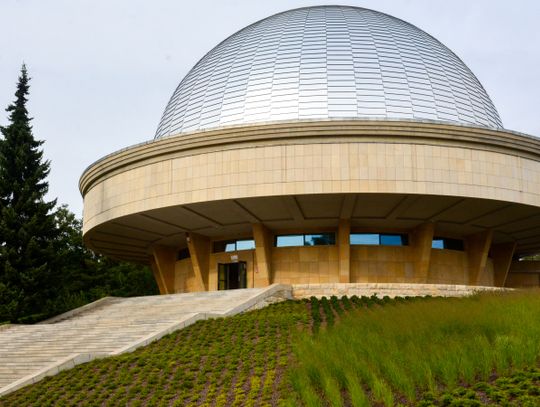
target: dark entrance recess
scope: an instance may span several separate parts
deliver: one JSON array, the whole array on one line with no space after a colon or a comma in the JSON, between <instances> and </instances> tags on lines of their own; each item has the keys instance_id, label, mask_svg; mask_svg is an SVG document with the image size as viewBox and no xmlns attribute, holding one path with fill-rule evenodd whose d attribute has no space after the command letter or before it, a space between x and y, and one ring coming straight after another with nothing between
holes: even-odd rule
<instances>
[{"instance_id":1,"label":"dark entrance recess","mask_svg":"<svg viewBox=\"0 0 540 407\"><path fill-rule=\"evenodd\" d=\"M236 289L243 288L247 288L247 269L246 262L238 262L232 263L218 264L218 290Z\"/></svg>"}]
</instances>

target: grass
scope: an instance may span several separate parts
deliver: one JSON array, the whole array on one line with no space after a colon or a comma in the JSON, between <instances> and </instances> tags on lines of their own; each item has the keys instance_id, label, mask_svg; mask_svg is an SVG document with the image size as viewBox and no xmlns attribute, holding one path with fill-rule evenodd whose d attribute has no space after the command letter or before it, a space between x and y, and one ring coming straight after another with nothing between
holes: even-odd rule
<instances>
[{"instance_id":1,"label":"grass","mask_svg":"<svg viewBox=\"0 0 540 407\"><path fill-rule=\"evenodd\" d=\"M229 318L202 321L129 354L93 361L26 387L1 399L0 406L271 406L412 405L540 405L538 360L540 353L540 295L536 294L483 295L465 299L395 299L371 297L329 298L285 302Z\"/></svg>"},{"instance_id":2,"label":"grass","mask_svg":"<svg viewBox=\"0 0 540 407\"><path fill-rule=\"evenodd\" d=\"M299 395L291 397L291 404L339 406L343 405L364 406L375 403L388 406L399 404L412 404L421 401L424 393L439 394L446 389L451 390L476 382L489 380L494 374L507 375L520 368L537 366L540 356L540 297L536 291L530 293L479 295L463 299L425 299L404 303L397 301L383 307L372 307L352 312L342 318L339 324L318 335L303 335L295 349L298 366L292 373L293 387Z\"/></svg>"}]
</instances>

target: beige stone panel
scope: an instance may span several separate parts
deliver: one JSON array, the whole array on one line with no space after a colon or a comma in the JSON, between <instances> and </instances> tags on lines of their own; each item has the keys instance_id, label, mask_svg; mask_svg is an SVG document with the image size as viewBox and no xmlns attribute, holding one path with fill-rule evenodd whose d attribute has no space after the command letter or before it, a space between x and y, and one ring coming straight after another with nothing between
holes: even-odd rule
<instances>
[{"instance_id":1,"label":"beige stone panel","mask_svg":"<svg viewBox=\"0 0 540 407\"><path fill-rule=\"evenodd\" d=\"M310 283L331 282L339 282L339 271L338 250L336 246L316 246L308 247L273 248L272 255L273 283L297 283L309 281ZM319 261L319 258L327 258L329 261Z\"/></svg>"},{"instance_id":2,"label":"beige stone panel","mask_svg":"<svg viewBox=\"0 0 540 407\"><path fill-rule=\"evenodd\" d=\"M85 192L85 231L100 223L131 213L170 205L197 202L209 199L222 199L269 195L325 192L332 193L338 192L423 193L468 196L540 205L540 165L538 160L501 151L484 151L473 145L444 145L447 141L430 140L436 145L387 142L382 136L378 142L354 142L314 143L304 139L286 141L292 145L227 146L228 151L204 150L193 150L192 155L168 155L165 149L157 161L155 157L147 163L143 160L127 166L127 161L118 161L120 167L97 178ZM131 152L126 150L108 158L105 163L97 163L96 167L104 166L117 156L128 157ZM265 157L272 157L271 166ZM169 143L179 142L171 139ZM93 173L93 166L88 172Z\"/></svg>"},{"instance_id":3,"label":"beige stone panel","mask_svg":"<svg viewBox=\"0 0 540 407\"><path fill-rule=\"evenodd\" d=\"M469 283L468 264L466 252L461 251L438 249L432 249L431 256L428 283L433 284L461 284L468 285Z\"/></svg>"},{"instance_id":4,"label":"beige stone panel","mask_svg":"<svg viewBox=\"0 0 540 407\"><path fill-rule=\"evenodd\" d=\"M405 271L409 270L410 277L414 279L414 252L412 247L408 246L399 247L385 246L372 246L350 245L351 255L351 283L365 283L390 282L398 279L403 280L405 277Z\"/></svg>"},{"instance_id":5,"label":"beige stone panel","mask_svg":"<svg viewBox=\"0 0 540 407\"><path fill-rule=\"evenodd\" d=\"M507 278L506 287L521 288L536 288L540 286L540 272L539 274L523 272L509 272Z\"/></svg>"},{"instance_id":6,"label":"beige stone panel","mask_svg":"<svg viewBox=\"0 0 540 407\"><path fill-rule=\"evenodd\" d=\"M183 259L176 262L175 265L175 284L174 293L181 293L198 291L198 283L194 273L192 264L191 259Z\"/></svg>"}]
</instances>

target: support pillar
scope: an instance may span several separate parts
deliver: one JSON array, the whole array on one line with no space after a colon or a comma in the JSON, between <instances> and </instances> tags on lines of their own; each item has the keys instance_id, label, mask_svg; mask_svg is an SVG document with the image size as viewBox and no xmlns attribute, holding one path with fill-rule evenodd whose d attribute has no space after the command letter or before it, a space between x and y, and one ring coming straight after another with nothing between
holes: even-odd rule
<instances>
[{"instance_id":1,"label":"support pillar","mask_svg":"<svg viewBox=\"0 0 540 407\"><path fill-rule=\"evenodd\" d=\"M469 285L479 285L481 277L485 270L487 260L493 234L493 230L488 230L466 237L466 249L468 261L469 281Z\"/></svg>"},{"instance_id":2,"label":"support pillar","mask_svg":"<svg viewBox=\"0 0 540 407\"><path fill-rule=\"evenodd\" d=\"M415 277L415 281L419 283L429 283L429 273L431 256L432 244L435 226L434 223L423 223L414 229L411 234L412 240L411 245L413 250Z\"/></svg>"},{"instance_id":3,"label":"support pillar","mask_svg":"<svg viewBox=\"0 0 540 407\"><path fill-rule=\"evenodd\" d=\"M189 233L186 239L192 262L193 269L200 291L208 291L209 264L209 260L211 249L211 243L209 238L193 233Z\"/></svg>"},{"instance_id":4,"label":"support pillar","mask_svg":"<svg viewBox=\"0 0 540 407\"><path fill-rule=\"evenodd\" d=\"M152 249L151 266L156 281L161 294L170 294L174 293L175 271L175 266L177 250L174 248L162 246L157 246Z\"/></svg>"},{"instance_id":5,"label":"support pillar","mask_svg":"<svg viewBox=\"0 0 540 407\"><path fill-rule=\"evenodd\" d=\"M507 277L512 261L513 256L517 243L515 242L510 242L508 243L496 244L491 247L491 252L493 261L494 271L494 285L498 287L504 287L506 282Z\"/></svg>"},{"instance_id":6,"label":"support pillar","mask_svg":"<svg viewBox=\"0 0 540 407\"><path fill-rule=\"evenodd\" d=\"M254 287L264 287L270 285L272 281L271 268L272 237L270 232L262 223L254 223L252 226L253 235L255 243L256 265L256 271L254 277Z\"/></svg>"},{"instance_id":7,"label":"support pillar","mask_svg":"<svg viewBox=\"0 0 540 407\"><path fill-rule=\"evenodd\" d=\"M351 283L350 268L350 219L340 219L338 229L338 238L339 260L339 283Z\"/></svg>"}]
</instances>

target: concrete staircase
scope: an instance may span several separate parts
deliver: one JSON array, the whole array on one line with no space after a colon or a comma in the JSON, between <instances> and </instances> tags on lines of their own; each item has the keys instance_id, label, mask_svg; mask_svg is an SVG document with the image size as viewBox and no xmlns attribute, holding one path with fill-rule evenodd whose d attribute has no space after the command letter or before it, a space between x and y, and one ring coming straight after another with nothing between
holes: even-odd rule
<instances>
[{"instance_id":1,"label":"concrete staircase","mask_svg":"<svg viewBox=\"0 0 540 407\"><path fill-rule=\"evenodd\" d=\"M200 319L232 315L247 310L261 307L279 297L291 297L291 287L275 284L261 289L247 289L128 298L118 298L108 297L36 325L16 325L0 328L0 397L28 384L34 383L44 377L96 358L128 352L156 340L169 333L189 325Z\"/></svg>"}]
</instances>

